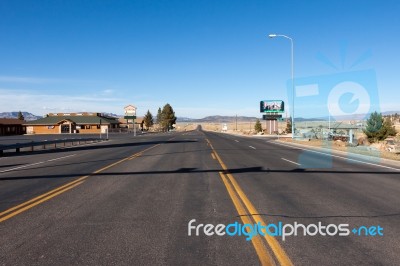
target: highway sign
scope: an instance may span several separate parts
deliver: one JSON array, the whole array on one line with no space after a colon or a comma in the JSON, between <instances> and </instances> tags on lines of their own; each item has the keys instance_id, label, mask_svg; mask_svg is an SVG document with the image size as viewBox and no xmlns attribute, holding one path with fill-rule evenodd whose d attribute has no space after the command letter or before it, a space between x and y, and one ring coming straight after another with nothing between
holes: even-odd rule
<instances>
[{"instance_id":1,"label":"highway sign","mask_svg":"<svg viewBox=\"0 0 400 266\"><path fill-rule=\"evenodd\" d=\"M131 119L136 119L136 116L124 116L124 119L133 120Z\"/></svg>"}]
</instances>

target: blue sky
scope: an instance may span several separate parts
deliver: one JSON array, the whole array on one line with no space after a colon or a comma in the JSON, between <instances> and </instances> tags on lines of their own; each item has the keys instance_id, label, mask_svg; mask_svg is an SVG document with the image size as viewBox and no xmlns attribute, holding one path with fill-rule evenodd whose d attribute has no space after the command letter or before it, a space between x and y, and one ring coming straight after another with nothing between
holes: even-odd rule
<instances>
[{"instance_id":1,"label":"blue sky","mask_svg":"<svg viewBox=\"0 0 400 266\"><path fill-rule=\"evenodd\" d=\"M142 115L149 109L153 114L166 103L170 103L178 116L200 118L209 115L232 115L259 116L259 101L267 99L289 99L287 84L290 79L290 42L283 38L268 39L268 33L286 34L294 39L295 53L295 78L319 77L322 83L327 76L371 69L376 73L376 84L371 95L378 95L381 111L400 110L399 96L400 42L400 2L394 1L208 1L201 0L135 1L34 1L2 0L0 6L0 112L24 110L40 115L52 112L84 111L122 113L124 105L133 104L138 107L138 114ZM302 117L319 116L326 107L320 98L311 109L310 102L296 99L296 107ZM364 60L353 67L353 63L364 56Z\"/></svg>"}]
</instances>

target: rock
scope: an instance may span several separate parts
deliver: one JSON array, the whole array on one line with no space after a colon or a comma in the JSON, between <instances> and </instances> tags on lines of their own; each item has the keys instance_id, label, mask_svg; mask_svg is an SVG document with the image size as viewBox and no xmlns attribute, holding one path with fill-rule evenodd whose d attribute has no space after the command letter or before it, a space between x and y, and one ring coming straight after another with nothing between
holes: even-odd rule
<instances>
[{"instance_id":1,"label":"rock","mask_svg":"<svg viewBox=\"0 0 400 266\"><path fill-rule=\"evenodd\" d=\"M360 139L359 137L357 141L358 145L370 146L368 145L370 145L370 141L369 143L368 138L364 137L360 137Z\"/></svg>"}]
</instances>

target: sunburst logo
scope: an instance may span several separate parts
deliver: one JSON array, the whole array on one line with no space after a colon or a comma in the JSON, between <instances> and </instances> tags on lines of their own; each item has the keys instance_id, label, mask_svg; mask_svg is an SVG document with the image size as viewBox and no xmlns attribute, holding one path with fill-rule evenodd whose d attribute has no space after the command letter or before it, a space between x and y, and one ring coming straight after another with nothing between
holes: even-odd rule
<instances>
[{"instance_id":1,"label":"sunburst logo","mask_svg":"<svg viewBox=\"0 0 400 266\"><path fill-rule=\"evenodd\" d=\"M353 70L372 56L371 51L366 51L360 54L355 61L350 63L346 68L347 47L346 43L340 46L340 66L336 65L326 56L319 52L316 57L322 63L332 68L335 71L329 75L325 75L295 78L294 82L295 86L295 118L303 117L324 118L329 118L333 120L365 120L372 111L379 111L378 92L376 78L376 74L373 69L361 70ZM292 92L291 81L289 79L287 85L289 98L291 102L293 96Z\"/></svg>"},{"instance_id":2,"label":"sunburst logo","mask_svg":"<svg viewBox=\"0 0 400 266\"><path fill-rule=\"evenodd\" d=\"M340 50L340 66L335 65L325 56L319 53L316 58L323 63L329 66L334 70L332 74L324 75L294 78L294 95L292 92L292 81L288 80L287 85L289 102L292 102L294 96L295 126L295 130L296 138L306 137L311 132L319 132L322 139L328 139L328 135L338 133L346 135L350 138L353 131L360 122L366 120L372 112L380 110L375 69L355 70L364 62L371 57L371 52L369 51L363 53L353 62L346 64L347 50L343 45ZM332 158L322 161L310 152L304 150L297 159L303 168L332 168ZM310 118L319 118L326 121L322 129L318 127L318 123L314 123L314 128L310 129L310 123L303 122L299 122L299 117ZM325 141L323 145L330 146L330 142ZM344 121L350 121L356 122L351 125Z\"/></svg>"}]
</instances>

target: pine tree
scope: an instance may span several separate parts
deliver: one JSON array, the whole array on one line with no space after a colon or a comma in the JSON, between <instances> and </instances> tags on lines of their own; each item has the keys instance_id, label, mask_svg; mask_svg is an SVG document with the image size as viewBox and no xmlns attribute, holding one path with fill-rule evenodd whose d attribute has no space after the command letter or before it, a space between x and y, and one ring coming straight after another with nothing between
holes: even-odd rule
<instances>
[{"instance_id":1,"label":"pine tree","mask_svg":"<svg viewBox=\"0 0 400 266\"><path fill-rule=\"evenodd\" d=\"M384 119L381 113L373 112L375 113L371 113L371 114L366 123L367 123L366 127L363 131L367 136L369 141L372 143L377 141L386 139L389 136L393 136L397 133L396 132L389 118Z\"/></svg>"},{"instance_id":2,"label":"pine tree","mask_svg":"<svg viewBox=\"0 0 400 266\"><path fill-rule=\"evenodd\" d=\"M394 127L391 119L385 119L383 126L384 130L383 139L385 139L389 136L395 136L397 132L396 133L395 127Z\"/></svg>"},{"instance_id":3,"label":"pine tree","mask_svg":"<svg viewBox=\"0 0 400 266\"><path fill-rule=\"evenodd\" d=\"M21 111L19 111L18 114L18 120L24 120L25 119Z\"/></svg>"},{"instance_id":4,"label":"pine tree","mask_svg":"<svg viewBox=\"0 0 400 266\"><path fill-rule=\"evenodd\" d=\"M157 112L156 123L160 125L162 121L162 112L160 107L159 107Z\"/></svg>"},{"instance_id":5,"label":"pine tree","mask_svg":"<svg viewBox=\"0 0 400 266\"><path fill-rule=\"evenodd\" d=\"M381 114L376 112L374 112L373 114L372 112L366 123L366 128L363 130L365 134L366 134L368 139L371 143L375 142L379 140L379 136L383 126L383 118Z\"/></svg>"},{"instance_id":6,"label":"pine tree","mask_svg":"<svg viewBox=\"0 0 400 266\"><path fill-rule=\"evenodd\" d=\"M287 121L286 130L284 130L288 133L292 133L292 125L291 118L287 119Z\"/></svg>"},{"instance_id":7,"label":"pine tree","mask_svg":"<svg viewBox=\"0 0 400 266\"><path fill-rule=\"evenodd\" d=\"M176 118L175 113L171 105L167 103L163 108L161 112L161 126L164 131L169 131L176 122Z\"/></svg>"},{"instance_id":8,"label":"pine tree","mask_svg":"<svg viewBox=\"0 0 400 266\"><path fill-rule=\"evenodd\" d=\"M256 132L257 133L262 132L262 126L259 119L257 119L255 124L254 128Z\"/></svg>"},{"instance_id":9,"label":"pine tree","mask_svg":"<svg viewBox=\"0 0 400 266\"><path fill-rule=\"evenodd\" d=\"M153 117L150 111L149 112L149 109L144 117L143 121L145 126L147 130L151 127L152 127L154 123L153 121Z\"/></svg>"}]
</instances>

